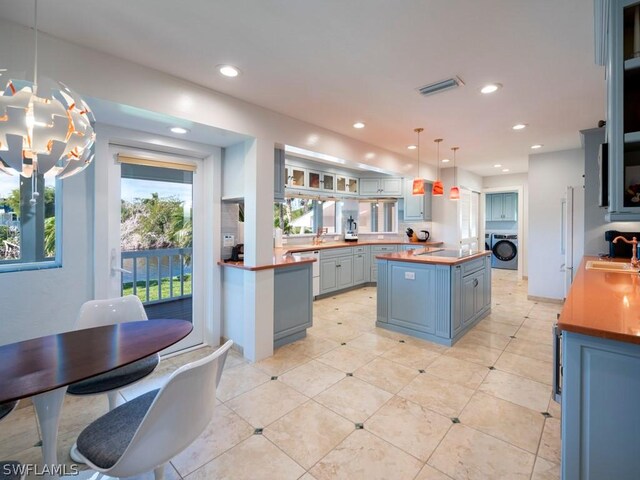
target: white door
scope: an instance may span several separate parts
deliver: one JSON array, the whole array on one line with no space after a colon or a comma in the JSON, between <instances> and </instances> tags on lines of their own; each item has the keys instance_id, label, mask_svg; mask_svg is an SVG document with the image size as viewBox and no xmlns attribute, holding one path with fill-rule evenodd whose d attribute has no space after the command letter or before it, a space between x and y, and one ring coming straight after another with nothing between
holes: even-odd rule
<instances>
[{"instance_id":1,"label":"white door","mask_svg":"<svg viewBox=\"0 0 640 480\"><path fill-rule=\"evenodd\" d=\"M464 249L477 250L480 244L479 239L480 197L480 193L464 188L460 188L460 196L458 208L458 216L460 243L460 248Z\"/></svg>"},{"instance_id":2,"label":"white door","mask_svg":"<svg viewBox=\"0 0 640 480\"><path fill-rule=\"evenodd\" d=\"M169 353L203 343L204 295L203 229L204 217L202 213L203 177L202 160L112 146L110 151L115 159L112 178L119 178L112 183L109 194L115 198L109 205L120 205L120 212L108 216L111 242L111 278L108 297L135 294L141 299L150 320L161 318L176 318L190 321L193 325L192 334L164 352Z\"/></svg>"}]
</instances>

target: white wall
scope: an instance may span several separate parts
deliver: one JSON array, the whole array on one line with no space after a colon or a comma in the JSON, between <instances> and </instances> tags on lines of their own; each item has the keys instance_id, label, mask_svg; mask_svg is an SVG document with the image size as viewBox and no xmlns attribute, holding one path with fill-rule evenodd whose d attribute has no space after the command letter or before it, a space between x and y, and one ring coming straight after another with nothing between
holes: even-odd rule
<instances>
[{"instance_id":1,"label":"white wall","mask_svg":"<svg viewBox=\"0 0 640 480\"><path fill-rule=\"evenodd\" d=\"M529 160L528 185L533 201L529 203L528 244L528 292L530 296L554 299L562 299L564 295L564 273L560 270L565 261L561 251L561 203L568 186L583 187L584 153L582 149L569 150L530 155Z\"/></svg>"},{"instance_id":2,"label":"white wall","mask_svg":"<svg viewBox=\"0 0 640 480\"><path fill-rule=\"evenodd\" d=\"M518 261L523 263L522 273L524 277L528 276L528 245L529 201L529 196L528 173L520 173L518 174L508 174L483 177L483 189L521 187L522 191L522 195L518 199L518 203L523 205L522 214L518 219L518 225L522 227L522 235L519 235L518 242L519 252Z\"/></svg>"}]
</instances>

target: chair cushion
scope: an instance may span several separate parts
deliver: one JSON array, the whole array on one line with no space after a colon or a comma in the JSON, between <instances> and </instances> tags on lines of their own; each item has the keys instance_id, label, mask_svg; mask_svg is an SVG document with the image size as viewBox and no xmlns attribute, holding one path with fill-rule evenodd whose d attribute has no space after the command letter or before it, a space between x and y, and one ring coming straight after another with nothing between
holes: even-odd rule
<instances>
[{"instance_id":1,"label":"chair cushion","mask_svg":"<svg viewBox=\"0 0 640 480\"><path fill-rule=\"evenodd\" d=\"M17 401L13 401L13 402L4 403L0 404L0 420L7 416L16 407Z\"/></svg>"},{"instance_id":2,"label":"chair cushion","mask_svg":"<svg viewBox=\"0 0 640 480\"><path fill-rule=\"evenodd\" d=\"M20 462L14 461L0 461L0 480L19 480L23 478L21 474L20 467Z\"/></svg>"},{"instance_id":3,"label":"chair cushion","mask_svg":"<svg viewBox=\"0 0 640 480\"><path fill-rule=\"evenodd\" d=\"M68 393L74 395L88 395L97 394L119 389L135 382L147 376L155 369L159 362L159 354L154 354L125 366L117 368L113 370L70 385L67 390Z\"/></svg>"},{"instance_id":4,"label":"chair cushion","mask_svg":"<svg viewBox=\"0 0 640 480\"><path fill-rule=\"evenodd\" d=\"M104 469L108 469L115 465L126 449L159 391L156 389L140 396L116 408L93 422L82 431L77 439L77 448L79 453L96 466Z\"/></svg>"}]
</instances>

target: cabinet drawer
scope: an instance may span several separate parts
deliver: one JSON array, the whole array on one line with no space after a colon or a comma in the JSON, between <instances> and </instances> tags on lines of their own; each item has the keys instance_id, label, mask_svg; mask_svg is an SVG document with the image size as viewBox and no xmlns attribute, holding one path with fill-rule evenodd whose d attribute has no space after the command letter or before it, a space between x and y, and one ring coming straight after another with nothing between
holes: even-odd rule
<instances>
[{"instance_id":1,"label":"cabinet drawer","mask_svg":"<svg viewBox=\"0 0 640 480\"><path fill-rule=\"evenodd\" d=\"M371 247L372 254L373 253L380 253L393 252L397 252L398 250L398 245L375 245Z\"/></svg>"},{"instance_id":2,"label":"cabinet drawer","mask_svg":"<svg viewBox=\"0 0 640 480\"><path fill-rule=\"evenodd\" d=\"M353 253L356 254L364 253L367 251L367 247L365 246L356 246L358 247L353 247Z\"/></svg>"},{"instance_id":3,"label":"cabinet drawer","mask_svg":"<svg viewBox=\"0 0 640 480\"><path fill-rule=\"evenodd\" d=\"M352 255L352 247L342 247L340 248L332 248L320 251L321 258L329 258L342 256L347 255Z\"/></svg>"},{"instance_id":4,"label":"cabinet drawer","mask_svg":"<svg viewBox=\"0 0 640 480\"><path fill-rule=\"evenodd\" d=\"M485 261L484 256L480 258L476 259L462 264L462 276L464 277L484 268Z\"/></svg>"}]
</instances>

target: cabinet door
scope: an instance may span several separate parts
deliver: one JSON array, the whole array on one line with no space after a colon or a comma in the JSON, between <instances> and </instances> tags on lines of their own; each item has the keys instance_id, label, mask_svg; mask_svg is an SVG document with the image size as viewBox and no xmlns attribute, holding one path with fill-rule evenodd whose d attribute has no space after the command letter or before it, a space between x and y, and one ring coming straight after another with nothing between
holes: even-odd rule
<instances>
[{"instance_id":1,"label":"cabinet door","mask_svg":"<svg viewBox=\"0 0 640 480\"><path fill-rule=\"evenodd\" d=\"M504 193L503 196L503 221L517 221L517 193Z\"/></svg>"},{"instance_id":2,"label":"cabinet door","mask_svg":"<svg viewBox=\"0 0 640 480\"><path fill-rule=\"evenodd\" d=\"M347 181L347 193L356 194L358 193L358 179L354 178L348 178Z\"/></svg>"},{"instance_id":3,"label":"cabinet door","mask_svg":"<svg viewBox=\"0 0 640 480\"><path fill-rule=\"evenodd\" d=\"M338 288L337 283L337 259L333 258L326 259L320 260L320 294L328 293L337 289Z\"/></svg>"},{"instance_id":4,"label":"cabinet door","mask_svg":"<svg viewBox=\"0 0 640 480\"><path fill-rule=\"evenodd\" d=\"M392 196L402 196L402 178L384 178L380 180L381 185L380 186L383 195ZM361 192L363 187L361 186Z\"/></svg>"},{"instance_id":5,"label":"cabinet door","mask_svg":"<svg viewBox=\"0 0 640 480\"><path fill-rule=\"evenodd\" d=\"M504 217L503 210L503 194L491 194L491 221L502 221Z\"/></svg>"},{"instance_id":6,"label":"cabinet door","mask_svg":"<svg viewBox=\"0 0 640 480\"><path fill-rule=\"evenodd\" d=\"M462 309L461 301L462 297L461 293L462 273L462 269L460 265L451 268L451 321L452 337L455 337L459 333L463 326Z\"/></svg>"},{"instance_id":7,"label":"cabinet door","mask_svg":"<svg viewBox=\"0 0 640 480\"><path fill-rule=\"evenodd\" d=\"M322 186L321 180L322 180L320 172L308 170L308 188L314 190L320 190Z\"/></svg>"},{"instance_id":8,"label":"cabinet door","mask_svg":"<svg viewBox=\"0 0 640 480\"><path fill-rule=\"evenodd\" d=\"M286 174L284 166L284 150L280 149L275 149L274 164L274 200L279 201L283 201L285 196L285 192Z\"/></svg>"},{"instance_id":9,"label":"cabinet door","mask_svg":"<svg viewBox=\"0 0 640 480\"><path fill-rule=\"evenodd\" d=\"M353 257L353 284L357 285L365 282L365 254L355 254Z\"/></svg>"},{"instance_id":10,"label":"cabinet door","mask_svg":"<svg viewBox=\"0 0 640 480\"><path fill-rule=\"evenodd\" d=\"M322 176L322 189L325 191L331 192L335 191L335 176L336 175L332 174L323 173Z\"/></svg>"},{"instance_id":11,"label":"cabinet door","mask_svg":"<svg viewBox=\"0 0 640 480\"><path fill-rule=\"evenodd\" d=\"M289 186L297 188L306 188L306 171L301 168L289 166L290 173L289 180Z\"/></svg>"},{"instance_id":12,"label":"cabinet door","mask_svg":"<svg viewBox=\"0 0 640 480\"><path fill-rule=\"evenodd\" d=\"M486 286L484 270L474 275L476 280L475 293L475 307L474 316L484 309L485 303L485 290Z\"/></svg>"},{"instance_id":13,"label":"cabinet door","mask_svg":"<svg viewBox=\"0 0 640 480\"><path fill-rule=\"evenodd\" d=\"M336 178L336 192L340 192L344 193L347 192L347 179L346 177L341 175L337 175Z\"/></svg>"},{"instance_id":14,"label":"cabinet door","mask_svg":"<svg viewBox=\"0 0 640 480\"><path fill-rule=\"evenodd\" d=\"M436 267L432 265L419 265L400 262L387 262L388 270L386 276L389 283L386 289L389 293L388 307L389 317L389 323L421 332L435 334L435 325L436 315L434 305L436 301L436 290L435 279Z\"/></svg>"},{"instance_id":15,"label":"cabinet door","mask_svg":"<svg viewBox=\"0 0 640 480\"><path fill-rule=\"evenodd\" d=\"M461 300L462 304L462 322L463 326L469 323L476 313L476 279L474 275L470 275L462 278L462 296Z\"/></svg>"},{"instance_id":16,"label":"cabinet door","mask_svg":"<svg viewBox=\"0 0 640 480\"><path fill-rule=\"evenodd\" d=\"M423 209L422 220L427 221L432 221L432 202L433 198L432 194L433 184L430 182L425 182L425 194L423 198Z\"/></svg>"},{"instance_id":17,"label":"cabinet door","mask_svg":"<svg viewBox=\"0 0 640 480\"><path fill-rule=\"evenodd\" d=\"M350 254L350 256L342 256L337 259L337 287L340 289L349 287L354 284L353 277L353 258Z\"/></svg>"},{"instance_id":18,"label":"cabinet door","mask_svg":"<svg viewBox=\"0 0 640 480\"><path fill-rule=\"evenodd\" d=\"M414 195L410 192L412 192L412 180L408 180L406 187L404 201L404 220L421 220L423 213L423 208L424 200L423 196Z\"/></svg>"},{"instance_id":19,"label":"cabinet door","mask_svg":"<svg viewBox=\"0 0 640 480\"><path fill-rule=\"evenodd\" d=\"M374 196L379 195L380 191L380 183L378 179L366 178L360 178L360 195L370 195Z\"/></svg>"}]
</instances>

